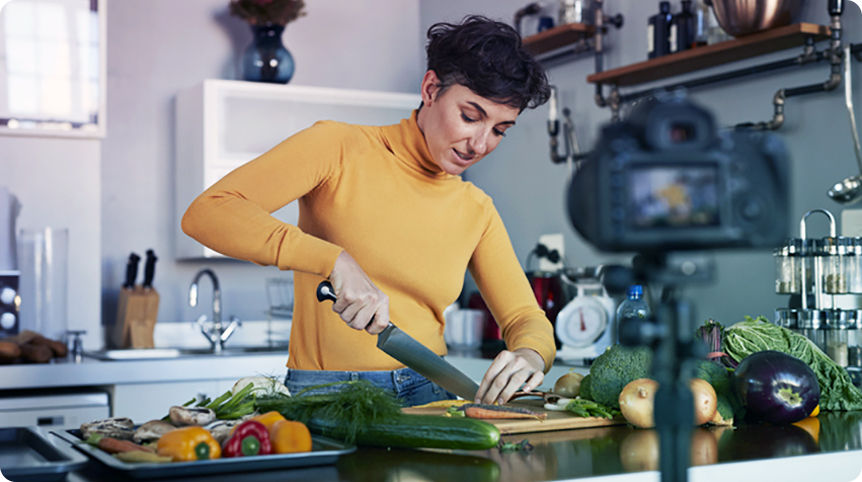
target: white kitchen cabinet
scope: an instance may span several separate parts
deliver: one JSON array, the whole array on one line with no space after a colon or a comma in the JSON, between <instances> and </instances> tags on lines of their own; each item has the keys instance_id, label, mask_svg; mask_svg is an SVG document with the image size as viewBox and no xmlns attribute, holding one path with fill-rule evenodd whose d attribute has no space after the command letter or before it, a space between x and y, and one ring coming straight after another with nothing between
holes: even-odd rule
<instances>
[{"instance_id":1,"label":"white kitchen cabinet","mask_svg":"<svg viewBox=\"0 0 862 482\"><path fill-rule=\"evenodd\" d=\"M288 137L320 120L333 120L364 125L385 125L397 123L420 104L420 96L415 94L393 93L210 79L179 93L176 100L176 160L176 226L193 199L227 173L260 155ZM177 228L176 252L179 259L195 259L223 256L202 246ZM278 219L294 225L298 219L297 203L293 202L272 214Z\"/></svg>"},{"instance_id":2,"label":"white kitchen cabinet","mask_svg":"<svg viewBox=\"0 0 862 482\"><path fill-rule=\"evenodd\" d=\"M207 397L214 399L231 389L237 380L233 379L169 382L120 384L114 386L112 397L112 410L113 416L130 418L137 424L141 424L147 421L161 418L168 414L169 408L174 405L181 405L196 397Z\"/></svg>"}]
</instances>

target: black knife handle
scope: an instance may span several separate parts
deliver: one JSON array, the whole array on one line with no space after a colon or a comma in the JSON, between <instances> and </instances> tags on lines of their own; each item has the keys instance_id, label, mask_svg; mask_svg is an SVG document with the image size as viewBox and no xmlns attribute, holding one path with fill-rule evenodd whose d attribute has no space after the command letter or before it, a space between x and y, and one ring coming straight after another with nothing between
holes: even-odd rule
<instances>
[{"instance_id":1,"label":"black knife handle","mask_svg":"<svg viewBox=\"0 0 862 482\"><path fill-rule=\"evenodd\" d=\"M317 293L317 298L320 303L326 300L329 300L333 302L337 301L333 286L328 280L324 280L318 285L316 293ZM373 323L377 315L373 315L369 323Z\"/></svg>"},{"instance_id":2,"label":"black knife handle","mask_svg":"<svg viewBox=\"0 0 862 482\"><path fill-rule=\"evenodd\" d=\"M134 288L136 278L137 278L138 265L140 258L136 253L132 252L129 257L127 262L126 271L126 277L124 287L129 288Z\"/></svg>"},{"instance_id":3,"label":"black knife handle","mask_svg":"<svg viewBox=\"0 0 862 482\"><path fill-rule=\"evenodd\" d=\"M152 282L154 278L155 266L157 259L153 250L149 249L146 253L146 260L145 265L144 280L143 285L145 288L149 288L152 286Z\"/></svg>"},{"instance_id":4,"label":"black knife handle","mask_svg":"<svg viewBox=\"0 0 862 482\"><path fill-rule=\"evenodd\" d=\"M318 285L317 290L317 298L319 302L323 302L325 300L329 300L333 302L337 301L337 298L334 292L334 289L332 285L328 280L324 280Z\"/></svg>"}]
</instances>

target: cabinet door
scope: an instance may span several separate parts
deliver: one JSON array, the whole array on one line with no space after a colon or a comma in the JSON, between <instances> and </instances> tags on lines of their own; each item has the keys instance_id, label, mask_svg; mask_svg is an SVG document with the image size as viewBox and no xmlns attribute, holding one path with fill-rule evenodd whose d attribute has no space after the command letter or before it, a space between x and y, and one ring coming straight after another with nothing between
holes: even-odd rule
<instances>
[{"instance_id":1,"label":"cabinet door","mask_svg":"<svg viewBox=\"0 0 862 482\"><path fill-rule=\"evenodd\" d=\"M228 382L217 380L196 381L170 382L115 385L114 390L112 404L113 409L112 414L116 417L129 417L138 425L154 419L159 419L167 415L171 406L183 404L195 397L208 397L213 399L219 396L231 387L220 390Z\"/></svg>"}]
</instances>

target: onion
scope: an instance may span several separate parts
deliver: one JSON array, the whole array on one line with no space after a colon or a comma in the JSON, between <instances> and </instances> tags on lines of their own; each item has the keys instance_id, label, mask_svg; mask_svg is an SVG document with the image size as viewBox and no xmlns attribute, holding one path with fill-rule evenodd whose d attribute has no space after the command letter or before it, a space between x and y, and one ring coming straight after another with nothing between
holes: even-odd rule
<instances>
[{"instance_id":1,"label":"onion","mask_svg":"<svg viewBox=\"0 0 862 482\"><path fill-rule=\"evenodd\" d=\"M694 399L694 425L702 425L712 421L715 416L717 409L717 396L715 390L709 383L702 379L694 378L690 380L690 386Z\"/></svg>"},{"instance_id":2,"label":"onion","mask_svg":"<svg viewBox=\"0 0 862 482\"><path fill-rule=\"evenodd\" d=\"M580 385L581 381L584 377L583 375L577 372L571 370L560 377L556 382L553 389L553 393L566 398L574 398L578 396L580 391Z\"/></svg>"},{"instance_id":3,"label":"onion","mask_svg":"<svg viewBox=\"0 0 862 482\"><path fill-rule=\"evenodd\" d=\"M636 427L643 428L649 428L654 427L654 397L659 385L656 381L642 377L627 384L623 389L619 397L619 403L622 414L628 422Z\"/></svg>"},{"instance_id":4,"label":"onion","mask_svg":"<svg viewBox=\"0 0 862 482\"><path fill-rule=\"evenodd\" d=\"M636 427L643 428L650 428L655 426L654 415L654 403L655 393L658 389L658 383L652 379L643 378L631 382L625 386L619 397L620 409L627 421ZM715 416L717 409L717 396L712 386L704 380L695 378L690 381L690 386L694 400L694 425L702 425L711 421Z\"/></svg>"}]
</instances>

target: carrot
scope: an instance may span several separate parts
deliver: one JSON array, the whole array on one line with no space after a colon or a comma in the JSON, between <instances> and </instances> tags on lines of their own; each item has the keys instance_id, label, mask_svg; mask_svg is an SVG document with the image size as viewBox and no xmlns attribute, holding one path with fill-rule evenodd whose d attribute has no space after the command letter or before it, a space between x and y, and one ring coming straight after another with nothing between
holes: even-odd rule
<instances>
[{"instance_id":1,"label":"carrot","mask_svg":"<svg viewBox=\"0 0 862 482\"><path fill-rule=\"evenodd\" d=\"M468 418L483 419L545 419L547 414L540 414L525 408L515 407L508 407L495 405L473 404L467 404L463 406L465 414Z\"/></svg>"},{"instance_id":2,"label":"carrot","mask_svg":"<svg viewBox=\"0 0 862 482\"><path fill-rule=\"evenodd\" d=\"M156 451L152 448L137 444L127 440L123 440L102 436L98 434L92 434L87 440L86 442L97 447L106 452L112 454L133 451L141 451L153 453Z\"/></svg>"}]
</instances>

